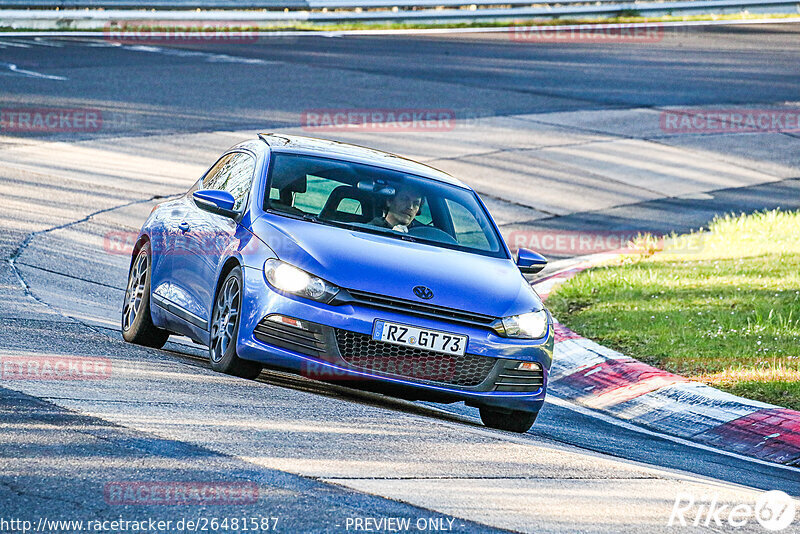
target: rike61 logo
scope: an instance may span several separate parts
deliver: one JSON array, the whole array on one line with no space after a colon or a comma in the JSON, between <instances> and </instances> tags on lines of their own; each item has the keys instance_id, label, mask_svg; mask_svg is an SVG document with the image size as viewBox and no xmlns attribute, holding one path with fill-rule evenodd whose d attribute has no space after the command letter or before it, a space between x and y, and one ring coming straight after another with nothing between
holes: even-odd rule
<instances>
[{"instance_id":1,"label":"rike61 logo","mask_svg":"<svg viewBox=\"0 0 800 534\"><path fill-rule=\"evenodd\" d=\"M733 505L721 503L718 495L714 494L710 498L696 499L694 495L685 492L677 495L667 526L734 528L741 528L755 521L768 531L776 532L784 530L791 526L795 519L796 513L796 503L792 497L781 491L774 490L761 494L754 504L746 503L741 503Z\"/></svg>"}]
</instances>

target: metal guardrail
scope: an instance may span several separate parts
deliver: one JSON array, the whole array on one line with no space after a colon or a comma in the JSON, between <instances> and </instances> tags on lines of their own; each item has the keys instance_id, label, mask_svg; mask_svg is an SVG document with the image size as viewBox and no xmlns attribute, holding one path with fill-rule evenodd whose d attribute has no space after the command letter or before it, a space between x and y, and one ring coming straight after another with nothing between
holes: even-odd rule
<instances>
[{"instance_id":1,"label":"metal guardrail","mask_svg":"<svg viewBox=\"0 0 800 534\"><path fill-rule=\"evenodd\" d=\"M402 9L448 7L526 6L543 5L590 4L619 3L618 0L457 0L144 0L140 2L131 0L0 0L0 10L11 9L57 9L61 10L80 9L134 9L138 10L153 9L186 10L258 10L309 9L313 10L332 9L388 9L395 8ZM764 4L757 2L744 2L752 6L792 4L800 2L784 1L777 1ZM695 0L691 2L699 6L714 7L721 2L705 0ZM637 6L657 5L664 2L648 1L634 1ZM723 2L724 5L730 3L740 5L734 2Z\"/></svg>"},{"instance_id":2,"label":"metal guardrail","mask_svg":"<svg viewBox=\"0 0 800 534\"><path fill-rule=\"evenodd\" d=\"M492 6L530 6L538 4L619 3L619 0L530 0L355 0L180 0L146 0L139 2L126 0L0 0L0 9L140 9L171 9L175 10L188 9L215 9L251 10L260 9L353 9L357 8L368 9L389 9L396 7L404 9L415 8L455 7L475 5L479 7Z\"/></svg>"},{"instance_id":3,"label":"metal guardrail","mask_svg":"<svg viewBox=\"0 0 800 534\"><path fill-rule=\"evenodd\" d=\"M19 0L0 0L0 26L35 28L88 29L102 28L112 22L134 21L138 23L180 21L224 23L242 22L248 25L300 22L321 23L372 22L454 22L520 20L541 18L600 17L635 12L645 15L669 14L728 13L746 10L753 12L800 12L800 0L703 0L651 1L620 3L616 0L562 0L558 1L480 0L238 0L199 0L190 5L182 0L149 0L135 5L138 9L121 9L121 6L130 4L130 0L85 0L65 1L32 0L26 4L41 9L3 9L8 5L16 4ZM93 5L101 9L69 9L68 4ZM197 11L199 5L219 8L235 5L237 9L216 9ZM144 5L151 6L161 5L172 9L143 10Z\"/></svg>"},{"instance_id":4,"label":"metal guardrail","mask_svg":"<svg viewBox=\"0 0 800 534\"><path fill-rule=\"evenodd\" d=\"M294 5L305 6L306 2L299 0L241 0L146 0L139 2L132 0L0 0L0 9L24 9L28 8L71 9L80 9L84 8L97 9L235 9L253 9L290 7Z\"/></svg>"},{"instance_id":5,"label":"metal guardrail","mask_svg":"<svg viewBox=\"0 0 800 534\"><path fill-rule=\"evenodd\" d=\"M347 20L365 21L386 20L407 20L411 21L442 20L498 20L502 18L521 19L543 17L600 16L616 15L622 12L638 12L642 14L659 13L713 12L726 9L740 10L756 8L788 6L800 6L797 0L690 0L686 1L619 3L591 3L587 5L560 5L561 2L543 7L484 8L471 10L457 9L415 10L405 10L392 13L365 11L348 14ZM308 20L316 22L329 22L342 15L338 13L320 13L312 12Z\"/></svg>"}]
</instances>

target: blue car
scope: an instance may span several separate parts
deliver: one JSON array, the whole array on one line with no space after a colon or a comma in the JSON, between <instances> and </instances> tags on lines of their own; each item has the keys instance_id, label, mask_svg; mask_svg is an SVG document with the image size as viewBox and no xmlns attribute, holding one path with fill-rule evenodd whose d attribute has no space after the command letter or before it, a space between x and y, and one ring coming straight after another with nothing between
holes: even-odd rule
<instances>
[{"instance_id":1,"label":"blue car","mask_svg":"<svg viewBox=\"0 0 800 534\"><path fill-rule=\"evenodd\" d=\"M521 248L514 259L481 199L473 190L444 172L392 154L338 142L289 135L265 134L229 149L184 196L157 205L143 226L132 255L122 315L122 333L127 342L162 348L171 333L182 334L209 348L210 365L215 371L255 379L264 366L298 373L308 377L410 399L447 403L462 401L479 409L483 423L490 427L518 432L528 431L543 405L553 350L552 318L522 274L539 272L547 262L541 255Z\"/></svg>"}]
</instances>

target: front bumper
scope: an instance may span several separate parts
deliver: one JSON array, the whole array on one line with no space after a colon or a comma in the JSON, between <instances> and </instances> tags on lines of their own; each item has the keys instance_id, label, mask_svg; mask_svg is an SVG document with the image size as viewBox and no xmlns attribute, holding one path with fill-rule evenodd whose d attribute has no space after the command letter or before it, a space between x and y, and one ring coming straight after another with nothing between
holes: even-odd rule
<instances>
[{"instance_id":1,"label":"front bumper","mask_svg":"<svg viewBox=\"0 0 800 534\"><path fill-rule=\"evenodd\" d=\"M327 305L275 292L266 283L260 270L249 268L245 270L245 287L238 346L239 357L290 370L311 378L377 391L409 399L442 402L465 401L469 405L537 411L544 401L548 373L552 360L553 337L551 325L546 336L539 340L518 340L502 338L487 328L456 324L436 319L411 316L400 312L357 305ZM373 341L371 335L374 322L377 318L469 336L466 353L463 358ZM302 327L273 322L266 318L276 315L298 319ZM530 367L539 367L539 372L517 369L522 361Z\"/></svg>"}]
</instances>

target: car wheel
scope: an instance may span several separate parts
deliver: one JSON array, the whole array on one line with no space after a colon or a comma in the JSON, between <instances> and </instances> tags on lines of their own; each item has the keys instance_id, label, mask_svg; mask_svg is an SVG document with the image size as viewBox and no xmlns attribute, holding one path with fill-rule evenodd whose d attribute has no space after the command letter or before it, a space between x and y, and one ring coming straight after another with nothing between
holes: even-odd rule
<instances>
[{"instance_id":1,"label":"car wheel","mask_svg":"<svg viewBox=\"0 0 800 534\"><path fill-rule=\"evenodd\" d=\"M169 332L153 325L150 308L151 273L152 257L150 243L146 242L139 251L130 268L128 282L123 304L121 323L123 338L129 342L156 348L163 347L169 336Z\"/></svg>"},{"instance_id":2,"label":"car wheel","mask_svg":"<svg viewBox=\"0 0 800 534\"><path fill-rule=\"evenodd\" d=\"M237 342L239 322L241 311L243 281L241 267L234 267L226 277L217 294L212 315L209 350L212 370L249 379L257 378L263 367L255 362L240 359L237 355Z\"/></svg>"},{"instance_id":3,"label":"car wheel","mask_svg":"<svg viewBox=\"0 0 800 534\"><path fill-rule=\"evenodd\" d=\"M519 433L525 433L530 429L538 416L538 412L529 412L516 410L504 411L484 407L480 407L480 413L481 419L487 427Z\"/></svg>"}]
</instances>

